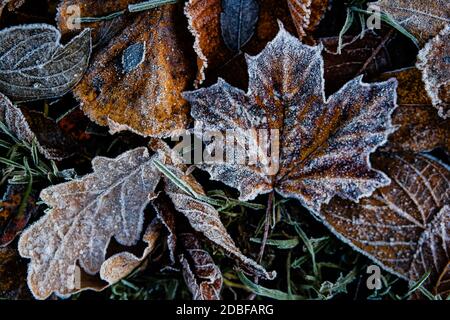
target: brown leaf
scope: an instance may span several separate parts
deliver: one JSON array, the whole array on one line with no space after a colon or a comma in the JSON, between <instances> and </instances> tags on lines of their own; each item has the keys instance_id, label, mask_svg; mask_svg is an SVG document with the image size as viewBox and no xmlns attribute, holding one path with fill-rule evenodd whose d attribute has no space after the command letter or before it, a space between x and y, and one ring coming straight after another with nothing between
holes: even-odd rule
<instances>
[{"instance_id":1,"label":"brown leaf","mask_svg":"<svg viewBox=\"0 0 450 320\"><path fill-rule=\"evenodd\" d=\"M167 240L167 244L169 253L170 261L172 265L176 263L177 241L176 215L176 212L170 199L164 194L160 194L152 203L153 207L157 213L157 216L159 220L164 226L168 233Z\"/></svg>"},{"instance_id":2,"label":"brown leaf","mask_svg":"<svg viewBox=\"0 0 450 320\"><path fill-rule=\"evenodd\" d=\"M7 188L2 200L0 202L0 247L6 246L12 242L16 237L27 225L31 217L35 215L38 207L37 207L34 195L26 194L27 185L11 184Z\"/></svg>"},{"instance_id":3,"label":"brown leaf","mask_svg":"<svg viewBox=\"0 0 450 320\"><path fill-rule=\"evenodd\" d=\"M0 248L0 299L16 300L31 299L31 296L26 286L26 264L21 259L16 249L6 247L8 248Z\"/></svg>"},{"instance_id":4,"label":"brown leaf","mask_svg":"<svg viewBox=\"0 0 450 320\"><path fill-rule=\"evenodd\" d=\"M417 66L422 72L422 77L427 92L432 101L433 104L438 111L440 116L444 118L450 117L450 41L450 25L447 25L438 35L425 45L425 47L419 52ZM450 2L448 2L449 7L450 9Z\"/></svg>"},{"instance_id":5,"label":"brown leaf","mask_svg":"<svg viewBox=\"0 0 450 320\"><path fill-rule=\"evenodd\" d=\"M186 89L190 81L190 69L189 62L180 40L184 36L180 31L178 5L167 5L135 15L133 21L110 40L108 44L95 55L91 65L82 81L74 90L75 95L81 101L83 111L95 122L104 126L108 125L111 133L125 130L129 130L144 136L166 137L173 135L176 130L184 129L187 123L188 106L186 102L181 96L181 92Z\"/></svg>"},{"instance_id":6,"label":"brown leaf","mask_svg":"<svg viewBox=\"0 0 450 320\"><path fill-rule=\"evenodd\" d=\"M241 141L246 140L249 145L258 145L254 130L271 130L272 148L275 152L270 156L262 150L241 146L245 142L226 146L234 149L238 158L250 151L260 157L256 164L240 164L236 158L202 164L201 168L206 169L214 179L240 190L240 200L254 199L258 194L268 193L274 190L286 197L296 197L310 210L318 212L322 203L327 203L334 195L353 200L369 195L378 187L389 184L389 180L382 172L372 169L369 160L370 153L385 142L388 134L394 130L390 117L396 105L395 100L396 80L372 84L364 84L359 77L348 83L338 92L326 99L324 94L323 63L321 56L321 46L313 47L304 45L282 28L276 38L257 56L247 58L250 82L247 93L233 87L222 80L208 88L185 93L192 106L192 116L200 122L196 124L196 131L200 136L203 131L220 131L233 130ZM279 148L279 156L275 150Z\"/></svg>"},{"instance_id":7,"label":"brown leaf","mask_svg":"<svg viewBox=\"0 0 450 320\"><path fill-rule=\"evenodd\" d=\"M397 92L399 107L394 111L392 119L394 125L398 126L397 131L390 135L388 144L382 149L393 151L406 151L417 152L430 151L436 148L440 147L448 151L450 150L450 120L439 117L436 111L431 105L431 101L428 97L423 83L421 77L421 72L415 68L408 68L385 73L378 77L379 80L385 80L394 77L399 81Z\"/></svg>"},{"instance_id":8,"label":"brown leaf","mask_svg":"<svg viewBox=\"0 0 450 320\"><path fill-rule=\"evenodd\" d=\"M110 285L115 283L126 277L130 274L145 261L155 248L160 237L161 224L158 220L154 219L147 228L142 239L147 245L140 258L129 252L120 252L108 258L102 265L100 271L100 278L105 281Z\"/></svg>"},{"instance_id":9,"label":"brown leaf","mask_svg":"<svg viewBox=\"0 0 450 320\"><path fill-rule=\"evenodd\" d=\"M338 50L339 42L339 37L334 37L322 38L318 41L324 45L324 50L322 53L324 61L324 75L326 86L326 91L331 93L335 92L343 86L348 81L359 75L363 75L369 77L388 70L392 63L391 53L388 47L388 45L392 39L392 33L379 35L369 31L365 33L363 38L350 36L343 36L341 41L345 44L339 54Z\"/></svg>"},{"instance_id":10,"label":"brown leaf","mask_svg":"<svg viewBox=\"0 0 450 320\"><path fill-rule=\"evenodd\" d=\"M359 203L336 199L322 209L322 218L325 224L342 240L369 257L389 271L409 280L417 280L428 271L432 272L427 281L427 286L434 285L449 260L450 246L449 238L450 226L450 190L449 185L450 173L447 166L429 156L423 155L397 154L393 153L376 157L374 164L377 168L384 171L392 180L391 184L378 190L370 197L361 199Z\"/></svg>"},{"instance_id":11,"label":"brown leaf","mask_svg":"<svg viewBox=\"0 0 450 320\"><path fill-rule=\"evenodd\" d=\"M26 142L31 145L34 141L40 153L44 155L47 159L56 160L61 160L72 156L76 151L77 147L73 140L64 134L53 119L47 117L42 113L13 105L5 96L0 93L0 119L2 119L10 131L20 140Z\"/></svg>"},{"instance_id":12,"label":"brown leaf","mask_svg":"<svg viewBox=\"0 0 450 320\"><path fill-rule=\"evenodd\" d=\"M197 54L197 60L198 70L197 79L195 83L197 86L204 82L207 76L229 72L230 78L241 78L241 68L243 59L239 59L242 55L237 56L229 50L225 44L221 35L221 31L220 16L222 11L221 0L189 0L185 7L185 14L188 18L189 28L195 39L194 49ZM290 31L294 29L293 22L291 21L287 2L275 0L261 0L259 3L259 17L254 35L243 49L243 51L251 54L255 54L262 50L267 43L274 38L278 30L278 25L277 21L281 20ZM242 81L242 79L238 79L235 81ZM242 77L245 78L245 72Z\"/></svg>"},{"instance_id":13,"label":"brown leaf","mask_svg":"<svg viewBox=\"0 0 450 320\"><path fill-rule=\"evenodd\" d=\"M449 261L441 274L438 279L434 292L435 294L439 294L443 296L450 294L450 261Z\"/></svg>"},{"instance_id":14,"label":"brown leaf","mask_svg":"<svg viewBox=\"0 0 450 320\"><path fill-rule=\"evenodd\" d=\"M139 239L143 223L143 211L145 207L154 196L154 191L160 178L158 171L153 166L153 159L146 148L137 148L126 152L114 159L99 157L93 159L92 164L94 172L79 179L46 188L41 193L41 197L52 209L38 221L25 230L19 241L19 251L22 256L31 259L28 278L28 285L36 298L45 299L53 292L62 295L72 294L81 288L76 288L76 280L77 263L90 275L96 274L104 261L107 246L113 236L121 245L130 246L136 244Z\"/></svg>"},{"instance_id":15,"label":"brown leaf","mask_svg":"<svg viewBox=\"0 0 450 320\"><path fill-rule=\"evenodd\" d=\"M371 4L368 6L374 10L380 8L382 12L384 12L390 15L418 39L422 45L432 37L438 34L445 24L450 22L450 2L446 0L436 0L432 1L424 0L380 0Z\"/></svg>"},{"instance_id":16,"label":"brown leaf","mask_svg":"<svg viewBox=\"0 0 450 320\"><path fill-rule=\"evenodd\" d=\"M220 270L213 260L209 253L202 249L200 242L193 233L183 233L179 235L179 237L182 244L184 253L179 255L181 266L182 264L183 276L190 292L191 292L194 300L220 300L221 298L220 292L221 292L223 281L222 275Z\"/></svg>"},{"instance_id":17,"label":"brown leaf","mask_svg":"<svg viewBox=\"0 0 450 320\"><path fill-rule=\"evenodd\" d=\"M317 27L321 20L324 14L328 7L328 0L287 0L290 12L292 16L295 25L300 39L313 31Z\"/></svg>"}]
</instances>

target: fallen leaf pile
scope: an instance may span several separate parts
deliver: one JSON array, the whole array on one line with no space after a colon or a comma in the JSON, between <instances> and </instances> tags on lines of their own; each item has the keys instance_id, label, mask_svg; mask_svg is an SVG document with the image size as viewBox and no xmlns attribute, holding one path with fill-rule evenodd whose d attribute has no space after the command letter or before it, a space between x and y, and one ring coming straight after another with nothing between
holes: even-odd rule
<instances>
[{"instance_id":1,"label":"fallen leaf pile","mask_svg":"<svg viewBox=\"0 0 450 320\"><path fill-rule=\"evenodd\" d=\"M239 0L134 1L60 0L37 4L30 1L0 0L0 160L2 173L0 211L0 299L56 299L84 291L111 292L111 298L131 290L138 296L165 298L185 298L184 291L196 300L253 299L255 294L272 298L301 298L328 299L346 293L357 272L366 277L365 267L375 263L385 271L384 285L394 285L397 280L413 290L404 297L444 299L450 292L450 172L449 164L450 134L449 111L450 97L450 5L448 1L399 0L370 2L360 1L355 6L326 0ZM384 18L381 30L349 27L351 10L381 10ZM47 6L47 15L38 21L56 21L56 26L35 21L35 6ZM346 255L358 258L339 259L341 250L347 250ZM389 290L373 293L385 298ZM333 261L317 263L329 255ZM227 157L217 159L221 149ZM184 161L194 153L195 161Z\"/></svg>"}]
</instances>

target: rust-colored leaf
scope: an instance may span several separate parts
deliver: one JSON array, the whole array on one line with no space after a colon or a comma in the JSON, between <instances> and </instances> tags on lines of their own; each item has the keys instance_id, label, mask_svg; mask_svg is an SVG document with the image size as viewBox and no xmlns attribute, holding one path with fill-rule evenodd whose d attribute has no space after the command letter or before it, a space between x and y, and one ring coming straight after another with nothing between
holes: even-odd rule
<instances>
[{"instance_id":1,"label":"rust-colored leaf","mask_svg":"<svg viewBox=\"0 0 450 320\"><path fill-rule=\"evenodd\" d=\"M378 7L382 11L392 16L395 20L401 24L423 44L431 38L436 35L444 28L445 24L450 22L450 2L447 0L436 0L432 1L424 0L378 0L380 1L370 3L369 7L376 11Z\"/></svg>"},{"instance_id":2,"label":"rust-colored leaf","mask_svg":"<svg viewBox=\"0 0 450 320\"><path fill-rule=\"evenodd\" d=\"M297 35L301 38L312 32L317 26L320 22L325 12L328 7L328 0L287 0L290 12L297 30Z\"/></svg>"},{"instance_id":3,"label":"rust-colored leaf","mask_svg":"<svg viewBox=\"0 0 450 320\"><path fill-rule=\"evenodd\" d=\"M437 108L440 116L444 118L450 117L450 24L448 24L438 35L425 45L425 46L419 53L417 66L422 72L422 77L427 92L432 101L433 105ZM450 2L448 2L449 7L450 9Z\"/></svg>"},{"instance_id":4,"label":"rust-colored leaf","mask_svg":"<svg viewBox=\"0 0 450 320\"><path fill-rule=\"evenodd\" d=\"M406 151L417 152L430 151L436 148L440 147L448 151L450 150L450 120L439 117L436 111L432 106L421 78L421 72L415 68L407 68L382 74L378 79L385 80L394 77L398 80L399 84L397 89L398 103L399 107L395 110L392 117L394 123L398 128L389 138L389 143L383 148L390 151Z\"/></svg>"},{"instance_id":5,"label":"rust-colored leaf","mask_svg":"<svg viewBox=\"0 0 450 320\"><path fill-rule=\"evenodd\" d=\"M20 257L16 249L7 247L8 248L0 248L0 299L20 300L25 299L31 299L31 295L26 286L26 264Z\"/></svg>"},{"instance_id":6,"label":"rust-colored leaf","mask_svg":"<svg viewBox=\"0 0 450 320\"><path fill-rule=\"evenodd\" d=\"M77 288L77 264L90 275L95 275L100 269L105 257L107 247L113 235L120 245L130 246L136 244L142 230L144 208L155 195L154 191L160 178L159 172L153 167L153 159L146 148L138 148L126 152L114 159L99 157L93 159L92 164L94 172L79 179L46 188L41 193L41 198L53 209L23 232L19 241L19 251L21 256L32 259L29 266L28 284L35 298L44 299L54 292L60 295L68 295L85 288Z\"/></svg>"},{"instance_id":7,"label":"rust-colored leaf","mask_svg":"<svg viewBox=\"0 0 450 320\"><path fill-rule=\"evenodd\" d=\"M20 140L26 142L31 145L35 141L38 149L47 159L57 160L61 160L69 157L76 152L76 143L62 131L53 119L49 118L42 113L13 105L5 96L0 93L0 119L4 121L9 130Z\"/></svg>"},{"instance_id":8,"label":"rust-colored leaf","mask_svg":"<svg viewBox=\"0 0 450 320\"><path fill-rule=\"evenodd\" d=\"M428 271L432 272L427 280L428 287L433 286L449 260L450 246L449 238L450 226L450 190L449 185L450 173L446 165L426 155L397 154L393 153L376 157L374 164L377 168L384 171L391 179L391 184L378 190L370 197L361 199L359 203L336 199L322 209L322 219L339 238L381 265L387 270L407 279L417 280Z\"/></svg>"},{"instance_id":9,"label":"rust-colored leaf","mask_svg":"<svg viewBox=\"0 0 450 320\"><path fill-rule=\"evenodd\" d=\"M7 186L7 189L0 203L0 247L6 246L13 241L16 237L27 225L31 217L35 215L37 208L35 197L26 193L27 185L12 184Z\"/></svg>"},{"instance_id":10,"label":"rust-colored leaf","mask_svg":"<svg viewBox=\"0 0 450 320\"><path fill-rule=\"evenodd\" d=\"M214 179L240 190L240 200L248 200L275 190L283 196L297 198L308 208L314 212L318 212L322 203L326 203L334 196L354 200L371 194L376 188L389 184L389 180L382 172L372 169L369 160L370 153L386 142L387 135L395 129L391 124L391 114L396 106L396 80L372 84L362 83L360 77L349 82L340 90L325 100L321 46L314 47L306 46L282 28L276 38L257 56L247 58L250 82L247 93L233 87L222 80L210 87L184 94L192 106L192 116L200 122L196 124L196 131L200 136L203 131L222 131L231 130L249 145L259 145L253 130L270 130L273 154L269 156L266 152L245 147L238 143L226 145L235 151L236 158L202 164L201 168L206 169ZM260 162L240 164L237 157L250 152L259 156Z\"/></svg>"},{"instance_id":11,"label":"rust-colored leaf","mask_svg":"<svg viewBox=\"0 0 450 320\"><path fill-rule=\"evenodd\" d=\"M220 270L213 260L209 253L202 249L200 242L193 233L183 233L179 235L180 241L183 247L183 253L179 255L181 266L182 264L183 276L184 278L189 290L193 296L193 300L220 300L223 281L222 275Z\"/></svg>"},{"instance_id":12,"label":"rust-colored leaf","mask_svg":"<svg viewBox=\"0 0 450 320\"><path fill-rule=\"evenodd\" d=\"M95 122L104 126L108 125L111 133L126 130L132 131L143 136L167 137L173 135L175 131L184 129L188 120L188 105L181 95L182 91L186 89L190 82L190 67L187 55L183 50L183 45L180 41L184 36L180 31L181 25L177 22L180 16L178 5L167 5L135 15L132 23L128 24L109 41L107 45L94 56L91 65L82 81L75 87L74 92L76 96L81 102L83 111Z\"/></svg>"}]
</instances>

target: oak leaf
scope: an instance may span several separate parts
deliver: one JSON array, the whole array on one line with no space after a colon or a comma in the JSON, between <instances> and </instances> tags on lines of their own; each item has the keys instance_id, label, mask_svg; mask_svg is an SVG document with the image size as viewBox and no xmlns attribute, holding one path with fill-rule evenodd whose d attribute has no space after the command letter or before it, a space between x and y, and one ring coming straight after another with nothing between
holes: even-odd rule
<instances>
[{"instance_id":1,"label":"oak leaf","mask_svg":"<svg viewBox=\"0 0 450 320\"><path fill-rule=\"evenodd\" d=\"M378 0L380 1L370 3L368 7L377 12L380 8L382 12L389 14L419 40L420 44L423 44L432 37L438 34L445 24L450 22L450 3L446 0L436 0L432 1L424 0Z\"/></svg>"},{"instance_id":2,"label":"oak leaf","mask_svg":"<svg viewBox=\"0 0 450 320\"><path fill-rule=\"evenodd\" d=\"M10 27L0 31L0 42L2 46L0 50L0 91L14 101L27 101L58 97L63 95L67 92L81 79L89 61L91 50L91 43L90 30L86 29L64 46L60 44L61 33L51 25L43 24L31 24L27 25Z\"/></svg>"},{"instance_id":3,"label":"oak leaf","mask_svg":"<svg viewBox=\"0 0 450 320\"><path fill-rule=\"evenodd\" d=\"M139 257L127 251L120 252L110 257L101 265L100 272L100 278L110 284L116 283L130 274L144 262L156 247L157 242L160 238L161 223L155 218L148 226L142 238L143 241L147 244L141 256Z\"/></svg>"},{"instance_id":4,"label":"oak leaf","mask_svg":"<svg viewBox=\"0 0 450 320\"><path fill-rule=\"evenodd\" d=\"M177 5L166 5L158 8L134 15L132 22L128 24L109 41L107 45L99 50L92 59L92 63L83 79L74 89L74 93L80 102L83 110L93 121L102 126L109 126L111 134L125 129L144 136L168 137L175 134L177 130L184 129L187 124L189 108L186 102L181 96L181 92L187 88L191 80L189 59L184 49L184 44L179 40L184 38L183 32L178 25L177 21L179 17Z\"/></svg>"},{"instance_id":5,"label":"oak leaf","mask_svg":"<svg viewBox=\"0 0 450 320\"><path fill-rule=\"evenodd\" d=\"M432 107L432 103L425 90L424 84L421 77L421 72L417 69L413 67L384 73L377 78L380 80L385 80L394 77L399 81L397 93L398 99L398 107L394 112L392 116L392 122L398 128L393 134L389 136L389 141L383 148L384 151L390 151L399 152L403 151L418 152L430 151L438 147L442 148L448 152L450 151L450 119L444 119L438 116L436 110Z\"/></svg>"},{"instance_id":6,"label":"oak leaf","mask_svg":"<svg viewBox=\"0 0 450 320\"><path fill-rule=\"evenodd\" d=\"M423 49L419 52L417 66L422 72L422 77L427 92L432 101L433 104L438 111L440 116L444 118L450 117L450 58L449 54L450 50L450 24L446 24L448 25L435 37L427 43Z\"/></svg>"},{"instance_id":7,"label":"oak leaf","mask_svg":"<svg viewBox=\"0 0 450 320\"><path fill-rule=\"evenodd\" d=\"M240 200L248 200L275 190L283 196L297 198L309 209L318 212L322 203L326 203L335 195L355 201L370 194L378 187L389 184L389 180L385 174L370 167L369 156L376 148L386 142L387 135L394 130L390 117L396 106L396 79L381 83L363 84L360 77L349 82L340 90L326 100L324 95L323 62L321 55L322 46L312 47L306 46L282 28L278 34L259 55L247 58L250 82L247 93L233 87L221 80L211 87L185 93L192 106L192 117L197 120L196 131L201 132L203 128L220 131L233 130L241 139L245 138L252 145L259 145L251 131L255 129L278 130L279 141L275 138L274 149L279 145L279 154L267 159L269 166L262 161L249 165L242 165L234 161L206 163L200 166L209 172L212 178L240 190ZM238 145L236 154L246 152L248 148ZM280 168L275 175L270 169L270 165ZM257 152L264 157L268 156Z\"/></svg>"},{"instance_id":8,"label":"oak leaf","mask_svg":"<svg viewBox=\"0 0 450 320\"><path fill-rule=\"evenodd\" d=\"M369 257L389 271L403 278L411 280L417 280L429 270L430 275L426 282L428 287L433 286L449 260L450 246L449 238L450 226L450 190L449 185L450 173L447 166L428 155L394 153L378 155L374 160L374 166L385 172L392 180L391 184L374 192L372 196L361 199L359 203L338 199L334 199L330 204L323 207L321 218L328 227L342 240Z\"/></svg>"},{"instance_id":9,"label":"oak leaf","mask_svg":"<svg viewBox=\"0 0 450 320\"><path fill-rule=\"evenodd\" d=\"M139 239L143 223L143 211L145 207L155 195L154 191L160 178L158 171L153 166L153 157L149 157L148 149L140 147L126 152L114 159L97 157L92 160L93 172L80 179L46 188L41 193L41 198L52 208L49 212L25 231L21 236L19 242L19 251L22 256L31 259L28 274L28 285L34 296L39 299L44 299L54 292L60 295L67 295L76 292L76 277L77 263L87 274L93 275L100 271L101 266L104 261L107 246L113 236L121 244L127 246L134 245Z\"/></svg>"}]
</instances>

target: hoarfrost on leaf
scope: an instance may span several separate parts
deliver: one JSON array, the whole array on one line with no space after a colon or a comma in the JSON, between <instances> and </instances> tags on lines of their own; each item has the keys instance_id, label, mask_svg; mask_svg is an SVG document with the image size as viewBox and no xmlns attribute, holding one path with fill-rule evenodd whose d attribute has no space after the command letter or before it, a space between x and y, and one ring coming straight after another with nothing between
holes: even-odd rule
<instances>
[{"instance_id":1,"label":"hoarfrost on leaf","mask_svg":"<svg viewBox=\"0 0 450 320\"><path fill-rule=\"evenodd\" d=\"M91 51L91 37L89 28L83 31L64 46L60 44L61 33L51 25L43 24L31 24L6 28L0 31L0 41L2 45L0 49L0 91L14 101L26 101L52 98L62 96L80 81L88 64Z\"/></svg>"},{"instance_id":2,"label":"hoarfrost on leaf","mask_svg":"<svg viewBox=\"0 0 450 320\"><path fill-rule=\"evenodd\" d=\"M114 236L118 243L127 246L135 245L140 237L143 221L143 210L155 195L154 191L160 178L159 172L153 166L153 159L146 148L142 147L126 152L114 159L97 157L92 160L93 172L80 179L46 188L41 193L41 198L52 208L49 212L25 231L19 239L19 251L22 256L31 259L28 274L28 286L37 299L44 299L54 292L60 295L67 295L79 291L74 285L75 274L77 263L88 274L96 274L105 260L105 255L110 239Z\"/></svg>"},{"instance_id":3,"label":"hoarfrost on leaf","mask_svg":"<svg viewBox=\"0 0 450 320\"><path fill-rule=\"evenodd\" d=\"M423 49L419 52L417 66L422 72L422 77L427 92L434 106L438 111L439 115L444 118L450 117L450 24L448 24L439 34L427 43Z\"/></svg>"},{"instance_id":4,"label":"hoarfrost on leaf","mask_svg":"<svg viewBox=\"0 0 450 320\"><path fill-rule=\"evenodd\" d=\"M396 106L396 80L370 84L361 83L361 76L349 82L326 100L324 92L322 46L312 47L303 44L281 27L278 34L259 55L247 58L249 77L249 88L247 93L233 87L222 80L210 87L184 93L192 106L192 117L197 120L195 132L202 132L203 126L207 130L233 130L241 136L254 129L278 130L280 156L271 161L280 165L277 174L268 175L267 166L262 163L243 165L231 161L206 163L199 166L211 173L211 178L238 189L242 200L248 200L275 190L283 196L297 198L310 210L318 212L322 203L326 203L335 195L356 201L361 197L370 195L376 188L389 184L390 180L385 174L372 168L368 156L379 146L386 142L388 134L395 130L391 122L391 114ZM247 134L249 141L257 145L252 136ZM245 151L243 146L235 152Z\"/></svg>"},{"instance_id":5,"label":"hoarfrost on leaf","mask_svg":"<svg viewBox=\"0 0 450 320\"><path fill-rule=\"evenodd\" d=\"M417 280L429 271L430 275L426 282L427 287L433 286L444 269L450 258L450 209L449 205L450 195L450 189L449 185L450 173L448 167L428 155L392 153L379 155L374 160L374 165L388 174L392 181L390 185L379 189L370 197L361 199L359 203L354 203L339 199L333 199L331 203L323 208L321 218L324 223L342 240L361 252L368 256L388 270L406 279Z\"/></svg>"}]
</instances>

